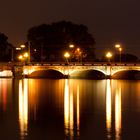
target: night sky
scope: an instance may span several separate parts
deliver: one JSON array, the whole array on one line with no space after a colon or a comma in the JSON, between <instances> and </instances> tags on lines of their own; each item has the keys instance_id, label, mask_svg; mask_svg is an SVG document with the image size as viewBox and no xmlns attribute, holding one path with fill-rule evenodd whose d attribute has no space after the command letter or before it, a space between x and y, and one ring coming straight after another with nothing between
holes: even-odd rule
<instances>
[{"instance_id":1,"label":"night sky","mask_svg":"<svg viewBox=\"0 0 140 140\"><path fill-rule=\"evenodd\" d=\"M101 56L108 50L115 51L114 44L118 42L122 43L123 51L126 53L131 53L138 56L140 59L140 7L139 9L140 4L140 0L115 0L117 1L109 0L1 0L0 9L0 32L2 32L9 37L9 42L16 46L21 44L26 41L27 30L35 25L39 25L44 23L49 24L53 22L62 21L62 20L71 21L77 24L84 24L89 28L89 32L93 35L96 41L96 50L97 56Z\"/></svg>"}]
</instances>

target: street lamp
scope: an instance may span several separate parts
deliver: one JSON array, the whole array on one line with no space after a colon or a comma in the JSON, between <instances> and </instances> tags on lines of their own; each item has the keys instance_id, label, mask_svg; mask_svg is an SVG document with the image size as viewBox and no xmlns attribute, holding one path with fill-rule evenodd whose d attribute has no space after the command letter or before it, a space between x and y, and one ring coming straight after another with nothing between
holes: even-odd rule
<instances>
[{"instance_id":1,"label":"street lamp","mask_svg":"<svg viewBox=\"0 0 140 140\"><path fill-rule=\"evenodd\" d=\"M74 44L70 44L69 47L70 48L74 48L75 47Z\"/></svg>"},{"instance_id":2,"label":"street lamp","mask_svg":"<svg viewBox=\"0 0 140 140\"><path fill-rule=\"evenodd\" d=\"M27 46L26 45L23 44L19 46L21 47L16 49L18 50L21 50L26 48L27 47L28 52L28 64L30 61L30 43L29 41Z\"/></svg>"},{"instance_id":3,"label":"street lamp","mask_svg":"<svg viewBox=\"0 0 140 140\"><path fill-rule=\"evenodd\" d=\"M116 44L115 47L116 48L120 48L122 46L120 44Z\"/></svg>"},{"instance_id":4,"label":"street lamp","mask_svg":"<svg viewBox=\"0 0 140 140\"><path fill-rule=\"evenodd\" d=\"M30 55L26 52L22 55L26 58L30 57L28 56Z\"/></svg>"},{"instance_id":5,"label":"street lamp","mask_svg":"<svg viewBox=\"0 0 140 140\"><path fill-rule=\"evenodd\" d=\"M23 59L23 55L19 55L18 58L18 59L22 61Z\"/></svg>"},{"instance_id":6,"label":"street lamp","mask_svg":"<svg viewBox=\"0 0 140 140\"><path fill-rule=\"evenodd\" d=\"M24 48L27 47L23 44L19 46L22 48Z\"/></svg>"},{"instance_id":7,"label":"street lamp","mask_svg":"<svg viewBox=\"0 0 140 140\"><path fill-rule=\"evenodd\" d=\"M119 48L120 56L120 64L121 62L121 58L122 48Z\"/></svg>"},{"instance_id":8,"label":"street lamp","mask_svg":"<svg viewBox=\"0 0 140 140\"><path fill-rule=\"evenodd\" d=\"M25 61L29 56L28 52L26 52L23 54L18 56L18 59L21 61Z\"/></svg>"},{"instance_id":9,"label":"street lamp","mask_svg":"<svg viewBox=\"0 0 140 140\"><path fill-rule=\"evenodd\" d=\"M120 60L120 64L121 62L121 60L122 48L120 44L116 44L115 47L116 48L119 50Z\"/></svg>"},{"instance_id":10,"label":"street lamp","mask_svg":"<svg viewBox=\"0 0 140 140\"><path fill-rule=\"evenodd\" d=\"M65 51L64 56L66 59L67 65L68 63L68 59L70 56L70 55L67 51L66 53Z\"/></svg>"},{"instance_id":11,"label":"street lamp","mask_svg":"<svg viewBox=\"0 0 140 140\"><path fill-rule=\"evenodd\" d=\"M71 57L72 60L74 57L74 51L75 45L73 44L69 44L69 49Z\"/></svg>"},{"instance_id":12,"label":"street lamp","mask_svg":"<svg viewBox=\"0 0 140 140\"><path fill-rule=\"evenodd\" d=\"M108 61L109 63L112 56L112 53L111 52L107 52L106 56L108 59Z\"/></svg>"}]
</instances>

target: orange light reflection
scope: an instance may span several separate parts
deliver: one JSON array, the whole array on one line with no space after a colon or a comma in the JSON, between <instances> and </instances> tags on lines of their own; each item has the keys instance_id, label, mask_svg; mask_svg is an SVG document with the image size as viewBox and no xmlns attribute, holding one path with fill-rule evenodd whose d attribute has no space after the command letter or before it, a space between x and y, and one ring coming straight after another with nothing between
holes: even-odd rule
<instances>
[{"instance_id":1,"label":"orange light reflection","mask_svg":"<svg viewBox=\"0 0 140 140\"><path fill-rule=\"evenodd\" d=\"M22 80L19 80L19 117L20 133L21 139L25 139L23 138L27 135L28 127L28 80L26 79Z\"/></svg>"},{"instance_id":2,"label":"orange light reflection","mask_svg":"<svg viewBox=\"0 0 140 140\"><path fill-rule=\"evenodd\" d=\"M120 140L121 138L120 139L121 129L121 112L122 114L121 109L121 87L120 87L116 89L115 100L115 128L116 136L116 140Z\"/></svg>"},{"instance_id":3,"label":"orange light reflection","mask_svg":"<svg viewBox=\"0 0 140 140\"><path fill-rule=\"evenodd\" d=\"M112 112L111 105L111 82L108 78L107 82L106 91L106 123L107 133L107 137L110 138L111 136L111 127L112 117L111 119L112 115L111 110Z\"/></svg>"},{"instance_id":4,"label":"orange light reflection","mask_svg":"<svg viewBox=\"0 0 140 140\"><path fill-rule=\"evenodd\" d=\"M79 86L76 86L76 89L78 90L72 90L75 89L75 86L72 81L70 81L67 79L65 79L65 83L64 96L64 119L65 135L67 138L68 136L70 140L73 140L74 139L74 135L75 135L79 136L79 132L80 126L79 128L80 122L80 114L79 99ZM74 107L75 109L74 104L75 106L74 102L74 99L78 99L76 101L76 110L75 114L77 117L75 122L74 121ZM76 134L74 134L74 129L77 129ZM69 82L71 82L70 84L69 86ZM77 96L77 98L74 97ZM74 85L74 89L73 87ZM77 123L75 124L73 123ZM75 127L77 128L74 128Z\"/></svg>"},{"instance_id":5,"label":"orange light reflection","mask_svg":"<svg viewBox=\"0 0 140 140\"><path fill-rule=\"evenodd\" d=\"M69 123L69 88L68 81L66 78L65 82L65 86L64 97L64 117L65 123L64 121L65 125L65 134L68 135Z\"/></svg>"},{"instance_id":6,"label":"orange light reflection","mask_svg":"<svg viewBox=\"0 0 140 140\"><path fill-rule=\"evenodd\" d=\"M79 137L80 133L79 134L80 127L80 108L79 95L79 84L77 87L77 134Z\"/></svg>"}]
</instances>

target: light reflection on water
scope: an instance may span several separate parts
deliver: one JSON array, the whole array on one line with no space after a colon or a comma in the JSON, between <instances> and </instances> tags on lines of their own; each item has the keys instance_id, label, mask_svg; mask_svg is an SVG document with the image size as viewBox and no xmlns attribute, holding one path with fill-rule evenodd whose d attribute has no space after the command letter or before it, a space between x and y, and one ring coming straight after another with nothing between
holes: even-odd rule
<instances>
[{"instance_id":1,"label":"light reflection on water","mask_svg":"<svg viewBox=\"0 0 140 140\"><path fill-rule=\"evenodd\" d=\"M140 97L139 90L140 81L107 80L89 80L67 79L56 80L44 79L24 79L18 80L4 79L0 79L0 133L1 131L0 139L28 140L35 139L37 140L42 139L47 139L49 140L54 139L73 140L100 139L110 140L112 139L119 140L136 139L136 137L140 136L139 132L138 132L140 124L139 118L140 116Z\"/></svg>"},{"instance_id":2,"label":"light reflection on water","mask_svg":"<svg viewBox=\"0 0 140 140\"><path fill-rule=\"evenodd\" d=\"M116 134L115 137L116 135L116 140L120 140L121 138L121 128L122 130L121 126L122 128L121 121L121 115L122 111L121 113L122 108L121 103L121 84L118 84L118 86L115 91L115 130Z\"/></svg>"},{"instance_id":3,"label":"light reflection on water","mask_svg":"<svg viewBox=\"0 0 140 140\"><path fill-rule=\"evenodd\" d=\"M121 99L121 84L119 83L114 82L116 81L111 80L107 80L106 93L106 121L107 137L108 139L112 139L112 134L113 128L112 123L113 125L112 120L112 107L114 107L112 103L113 102L112 99L112 87L115 86L114 90L115 89L114 95L115 97L115 138L116 140L120 140L121 138L121 131L122 127L121 120L122 119L121 116L122 111L121 113L122 108L121 103L122 102Z\"/></svg>"},{"instance_id":4,"label":"light reflection on water","mask_svg":"<svg viewBox=\"0 0 140 140\"><path fill-rule=\"evenodd\" d=\"M10 100L11 96L9 93L9 92L12 88L12 81L9 79L0 79L0 103L2 107L3 108L0 108L1 109L5 112L6 112L7 108L7 104Z\"/></svg>"},{"instance_id":5,"label":"light reflection on water","mask_svg":"<svg viewBox=\"0 0 140 140\"><path fill-rule=\"evenodd\" d=\"M20 133L21 139L24 139L25 135L26 136L28 132L28 80L26 79L22 80L19 80L19 117Z\"/></svg>"},{"instance_id":6,"label":"light reflection on water","mask_svg":"<svg viewBox=\"0 0 140 140\"><path fill-rule=\"evenodd\" d=\"M111 137L111 131L112 117L112 100L111 95L112 97L111 92L111 81L109 80L107 80L106 93L106 121L107 135L108 139L112 138Z\"/></svg>"},{"instance_id":7,"label":"light reflection on water","mask_svg":"<svg viewBox=\"0 0 140 140\"><path fill-rule=\"evenodd\" d=\"M72 87L70 88L69 84L72 84L68 82L70 82L70 81L66 79L65 82L64 98L64 120L65 134L67 139L69 137L70 140L73 140L74 139L74 135L78 136L76 137L78 138L80 134L79 132L80 118L80 114L79 99L79 85L74 85L76 90L76 111L75 113L77 114L74 114L74 110L75 106L74 108L75 103L74 105L73 89ZM74 124L74 116L76 116L76 122L75 122L77 125ZM73 127L76 126L76 128ZM74 134L75 133L77 134Z\"/></svg>"}]
</instances>

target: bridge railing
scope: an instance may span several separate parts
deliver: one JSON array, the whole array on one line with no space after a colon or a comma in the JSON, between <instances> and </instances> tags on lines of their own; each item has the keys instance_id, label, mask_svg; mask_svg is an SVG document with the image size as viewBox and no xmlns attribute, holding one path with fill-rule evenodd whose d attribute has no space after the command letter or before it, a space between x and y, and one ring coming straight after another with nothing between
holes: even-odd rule
<instances>
[{"instance_id":1,"label":"bridge railing","mask_svg":"<svg viewBox=\"0 0 140 140\"><path fill-rule=\"evenodd\" d=\"M68 64L64 62L40 62L42 63L38 62L33 62L26 65L35 66L140 66L140 63L119 63L113 62L115 63L101 62L81 62L83 63L72 62L68 63Z\"/></svg>"},{"instance_id":2,"label":"bridge railing","mask_svg":"<svg viewBox=\"0 0 140 140\"><path fill-rule=\"evenodd\" d=\"M64 62L32 62L28 63L16 62L6 62L8 63L4 62L0 62L0 67L5 66L21 66L25 65L30 66L140 66L140 62L138 63L130 63L126 62L128 63L124 63L110 62L112 63L104 62L84 62L80 63L76 62L69 62L68 64Z\"/></svg>"}]
</instances>

